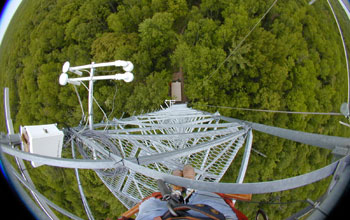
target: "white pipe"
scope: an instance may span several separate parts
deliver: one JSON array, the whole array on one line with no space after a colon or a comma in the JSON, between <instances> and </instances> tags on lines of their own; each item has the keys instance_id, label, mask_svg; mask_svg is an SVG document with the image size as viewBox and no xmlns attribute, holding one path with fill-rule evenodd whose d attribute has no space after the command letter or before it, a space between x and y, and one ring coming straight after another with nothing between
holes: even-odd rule
<instances>
[{"instance_id":1,"label":"white pipe","mask_svg":"<svg viewBox=\"0 0 350 220\"><path fill-rule=\"evenodd\" d=\"M91 130L93 130L93 81L94 69L92 66L90 72L90 77L86 77L89 78L89 86L88 103L88 110L89 128ZM94 62L92 62L91 66L95 65L94 64Z\"/></svg>"},{"instance_id":2,"label":"white pipe","mask_svg":"<svg viewBox=\"0 0 350 220\"><path fill-rule=\"evenodd\" d=\"M14 134L13 123L11 117L10 111L9 94L9 88L6 87L4 90L4 103L5 115L7 130L9 135Z\"/></svg>"},{"instance_id":3,"label":"white pipe","mask_svg":"<svg viewBox=\"0 0 350 220\"><path fill-rule=\"evenodd\" d=\"M74 78L68 79L68 83L74 84L74 82L89 81L90 81L91 78L93 81L100 80L123 80L127 82L129 82L133 80L133 74L129 72L124 73L126 74L117 74L113 75L99 76L87 77Z\"/></svg>"},{"instance_id":4,"label":"white pipe","mask_svg":"<svg viewBox=\"0 0 350 220\"><path fill-rule=\"evenodd\" d=\"M71 67L70 66L69 71L75 72L73 71L79 70L95 68L102 67L115 66L124 67L122 68L126 71L132 71L133 69L133 65L130 61L126 61L119 60L112 62L100 63L96 64L94 63L86 65L73 67Z\"/></svg>"},{"instance_id":5,"label":"white pipe","mask_svg":"<svg viewBox=\"0 0 350 220\"><path fill-rule=\"evenodd\" d=\"M249 160L250 156L251 149L252 147L252 143L253 135L252 130L250 130L247 137L245 150L241 165L241 166L236 182L239 183L243 183L243 182L248 165Z\"/></svg>"},{"instance_id":6,"label":"white pipe","mask_svg":"<svg viewBox=\"0 0 350 220\"><path fill-rule=\"evenodd\" d=\"M87 77L73 78L69 79L69 82L73 82L86 81L90 81L92 79L94 81L98 80L102 80L115 79L115 76L113 75L110 75L106 76L96 76L90 77L92 76Z\"/></svg>"}]
</instances>

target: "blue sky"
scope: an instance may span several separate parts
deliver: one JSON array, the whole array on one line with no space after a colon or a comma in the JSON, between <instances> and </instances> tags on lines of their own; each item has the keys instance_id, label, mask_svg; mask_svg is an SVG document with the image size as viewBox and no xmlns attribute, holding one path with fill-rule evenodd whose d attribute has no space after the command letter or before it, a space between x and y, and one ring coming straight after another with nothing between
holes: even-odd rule
<instances>
[{"instance_id":1,"label":"blue sky","mask_svg":"<svg viewBox=\"0 0 350 220\"><path fill-rule=\"evenodd\" d=\"M3 8L2 7L0 22L0 45L8 25L15 12L22 0L10 0L12 1L7 1Z\"/></svg>"},{"instance_id":2,"label":"blue sky","mask_svg":"<svg viewBox=\"0 0 350 220\"><path fill-rule=\"evenodd\" d=\"M350 21L350 14L349 9L350 11L350 5L349 7L350 3L350 0L347 0L348 4L348 5L347 9L345 5L341 0L339 0L340 3L343 7L345 11L346 12L349 19Z\"/></svg>"}]
</instances>

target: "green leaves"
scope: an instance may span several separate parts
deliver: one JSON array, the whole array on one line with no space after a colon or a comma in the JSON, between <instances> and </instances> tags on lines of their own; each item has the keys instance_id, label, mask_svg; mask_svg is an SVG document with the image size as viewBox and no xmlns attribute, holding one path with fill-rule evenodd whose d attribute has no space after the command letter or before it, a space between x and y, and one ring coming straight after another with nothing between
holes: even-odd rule
<instances>
[{"instance_id":1,"label":"green leaves","mask_svg":"<svg viewBox=\"0 0 350 220\"><path fill-rule=\"evenodd\" d=\"M160 104L164 103L164 100L168 99L168 84L171 79L171 74L165 70L161 72L156 72L150 75L146 78L145 83L141 82L135 87L135 89L128 100L125 107L128 113L131 114L136 113L140 115L141 111L158 109Z\"/></svg>"},{"instance_id":2,"label":"green leaves","mask_svg":"<svg viewBox=\"0 0 350 220\"><path fill-rule=\"evenodd\" d=\"M114 60L126 60L131 58L133 54L137 52L137 47L139 39L136 33L123 34L109 33L104 33L99 37L95 39L93 43L91 52L95 61L98 62L102 62Z\"/></svg>"},{"instance_id":3,"label":"green leaves","mask_svg":"<svg viewBox=\"0 0 350 220\"><path fill-rule=\"evenodd\" d=\"M175 33L172 29L173 24L174 20L172 14L166 12L162 13L157 13L151 18L146 19L139 25L140 39L141 37L140 45L140 49L148 51L150 56L153 58L161 55L172 49L176 43L175 39L176 39Z\"/></svg>"}]
</instances>

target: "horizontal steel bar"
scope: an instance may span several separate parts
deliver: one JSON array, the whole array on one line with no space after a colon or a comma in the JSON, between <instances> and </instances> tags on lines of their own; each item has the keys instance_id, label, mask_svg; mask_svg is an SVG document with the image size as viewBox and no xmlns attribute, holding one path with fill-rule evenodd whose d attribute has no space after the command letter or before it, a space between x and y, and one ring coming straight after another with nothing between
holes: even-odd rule
<instances>
[{"instance_id":1,"label":"horizontal steel bar","mask_svg":"<svg viewBox=\"0 0 350 220\"><path fill-rule=\"evenodd\" d=\"M215 183L191 180L156 171L142 166L128 160L123 160L123 165L135 171L156 179L163 179L168 183L204 191L224 193L247 194L257 194L275 192L287 190L307 185L325 178L333 174L339 162L339 160L327 166L309 173L298 176L285 179L267 182L253 183L245 183L241 184L233 183ZM53 158L37 155L35 155L6 147L2 147L4 152L24 159L33 160L46 164L55 166L73 168L93 169L110 168L118 166L118 162L110 161L89 160L88 162L85 160L77 160ZM111 154L116 159L121 157ZM345 158L349 159L350 155ZM37 159L43 159L38 161Z\"/></svg>"},{"instance_id":2,"label":"horizontal steel bar","mask_svg":"<svg viewBox=\"0 0 350 220\"><path fill-rule=\"evenodd\" d=\"M117 60L117 61L101 63L94 63L80 66L70 67L69 69L70 71L88 69L102 67L115 66L119 66L123 67L128 65L127 61L125 61Z\"/></svg>"},{"instance_id":3,"label":"horizontal steel bar","mask_svg":"<svg viewBox=\"0 0 350 220\"><path fill-rule=\"evenodd\" d=\"M337 166L340 161L337 161L327 166L306 174L294 177L278 180L266 182L250 183L244 183L240 184L236 183L217 183L211 182L197 181L175 176L163 173L153 170L144 167L136 164L129 161L125 161L125 166L135 171L156 179L162 179L168 183L171 184L204 191L234 194L259 194L283 191L300 187L316 182L329 176L333 174ZM346 156L349 158L350 156Z\"/></svg>"},{"instance_id":4,"label":"horizontal steel bar","mask_svg":"<svg viewBox=\"0 0 350 220\"><path fill-rule=\"evenodd\" d=\"M234 128L224 128L226 129L215 130L202 132L188 133L183 133L165 134L149 135L145 135L139 134L141 135L133 134L104 134L107 136L111 138L117 139L121 139L146 140L152 140L152 139L156 140L177 139L196 138L217 135L223 135L235 132L238 130Z\"/></svg>"},{"instance_id":5,"label":"horizontal steel bar","mask_svg":"<svg viewBox=\"0 0 350 220\"><path fill-rule=\"evenodd\" d=\"M333 150L337 146L343 147L350 148L350 138L348 138L333 136L323 135L298 131L265 125L252 122L244 121L227 117L219 117L224 120L229 122L233 122L242 123L252 127L252 129L279 137L298 142L310 145L328 149Z\"/></svg>"},{"instance_id":6,"label":"horizontal steel bar","mask_svg":"<svg viewBox=\"0 0 350 220\"><path fill-rule=\"evenodd\" d=\"M99 76L87 77L73 78L69 78L69 82L75 82L86 81L95 80L93 81L100 80L108 80L115 79L115 75L108 75L104 76Z\"/></svg>"},{"instance_id":7,"label":"horizontal steel bar","mask_svg":"<svg viewBox=\"0 0 350 220\"><path fill-rule=\"evenodd\" d=\"M6 146L2 145L1 145L3 152L10 155L26 160L44 164L52 166L69 168L90 169L107 169L114 168L118 166L118 162L113 160L94 160L78 159L74 159L60 158L44 156L36 154L29 153Z\"/></svg>"},{"instance_id":8,"label":"horizontal steel bar","mask_svg":"<svg viewBox=\"0 0 350 220\"><path fill-rule=\"evenodd\" d=\"M137 131L136 129L148 129L146 130L154 129L179 128L177 127L188 128L211 128L232 127L241 127L243 126L237 123L230 123L210 124L203 124L199 122L207 122L210 120L203 120L190 122L174 124L158 124L140 123L137 121L134 122L117 120L115 122L109 123L108 126L126 125L130 125L130 124L134 125L145 126L144 128L134 128L118 129L115 130L119 131L124 130L128 131L134 129ZM105 127L107 124L96 124L101 127ZM110 132L114 130L109 130L106 132ZM104 132L103 130L100 132Z\"/></svg>"},{"instance_id":9,"label":"horizontal steel bar","mask_svg":"<svg viewBox=\"0 0 350 220\"><path fill-rule=\"evenodd\" d=\"M172 159L190 155L199 152L216 146L237 138L245 134L246 133L245 129L237 132L215 140L209 141L205 143L182 149L178 149L173 151L162 153L160 153L152 155L142 156L138 158L138 163L143 165L146 164L164 161ZM128 160L133 162L137 162L137 159L132 158L134 159L128 159Z\"/></svg>"},{"instance_id":10,"label":"horizontal steel bar","mask_svg":"<svg viewBox=\"0 0 350 220\"><path fill-rule=\"evenodd\" d=\"M201 117L202 118L212 118L212 115L198 114L193 114L186 113L182 114L171 114L157 115L153 115L135 116L130 118L130 120L133 120L133 118L137 118L139 122L156 121L162 120L176 119L180 117L180 115L182 119L185 118Z\"/></svg>"}]
</instances>

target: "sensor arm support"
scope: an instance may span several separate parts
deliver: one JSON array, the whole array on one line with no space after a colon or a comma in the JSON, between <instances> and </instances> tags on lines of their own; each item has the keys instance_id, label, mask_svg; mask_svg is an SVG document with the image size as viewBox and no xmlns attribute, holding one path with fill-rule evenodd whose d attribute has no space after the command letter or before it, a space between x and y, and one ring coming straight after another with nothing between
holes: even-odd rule
<instances>
[{"instance_id":1,"label":"sensor arm support","mask_svg":"<svg viewBox=\"0 0 350 220\"><path fill-rule=\"evenodd\" d=\"M132 73L131 72L134 68L133 64L129 61L128 61L116 60L118 61L103 63L96 63L92 62L91 64L81 66L71 67L69 61L65 62L62 68L62 73L59 78L59 83L63 86L67 84L67 83L75 85L80 85L81 81L85 81L108 80L124 80L125 82L129 82L133 81L134 77ZM123 74L119 73L114 75L100 76L94 76L93 72L95 68L102 67L107 67L110 66L122 67L124 71L127 71ZM80 76L83 74L80 70L84 70L86 69L90 69L90 77L70 78L69 77L67 73L68 71L76 74Z\"/></svg>"},{"instance_id":2,"label":"sensor arm support","mask_svg":"<svg viewBox=\"0 0 350 220\"><path fill-rule=\"evenodd\" d=\"M319 147L331 150L334 150L337 146L349 149L350 147L350 138L339 137L333 136L323 135L293 130L276 127L261 124L247 121L244 121L232 118L220 116L221 119L230 122L235 122L247 124L249 126L254 130L269 134L275 136L283 138L301 143Z\"/></svg>"},{"instance_id":3,"label":"sensor arm support","mask_svg":"<svg viewBox=\"0 0 350 220\"><path fill-rule=\"evenodd\" d=\"M124 73L126 74L119 74L119 73L114 75L98 76L94 76L93 75L92 80L96 81L97 80L123 80L128 79L128 78L131 73L132 76L132 73L128 72ZM84 81L88 81L92 78L90 77L83 77L79 78L75 78L69 79L68 83L69 82L75 82Z\"/></svg>"},{"instance_id":4,"label":"sensor arm support","mask_svg":"<svg viewBox=\"0 0 350 220\"><path fill-rule=\"evenodd\" d=\"M129 61L115 60L117 61L102 63L97 63L80 66L73 67L69 67L69 71L73 71L71 72L78 70L88 69L102 67L114 66L119 67L123 67L124 70L129 72L133 70L133 64Z\"/></svg>"},{"instance_id":5,"label":"sensor arm support","mask_svg":"<svg viewBox=\"0 0 350 220\"><path fill-rule=\"evenodd\" d=\"M128 160L123 160L123 164L120 164L114 160L87 160L55 158L32 154L7 147L3 145L2 148L3 152L12 155L28 160L37 160L43 163L54 166L87 169L98 169L111 168L123 165L137 172L142 173L147 176L158 179L162 179L166 182L172 184L205 191L233 194L259 194L282 191L300 187L320 180L334 174L339 164L340 163L344 163L348 166L350 162L350 155L347 156L327 166L306 174L290 178L266 182L248 183L221 183L198 181L188 179L167 174L144 167ZM116 159L117 155L111 155Z\"/></svg>"}]
</instances>

